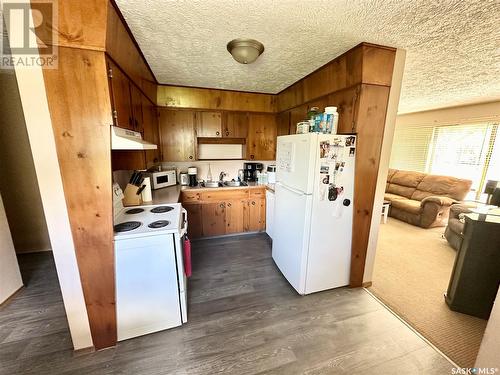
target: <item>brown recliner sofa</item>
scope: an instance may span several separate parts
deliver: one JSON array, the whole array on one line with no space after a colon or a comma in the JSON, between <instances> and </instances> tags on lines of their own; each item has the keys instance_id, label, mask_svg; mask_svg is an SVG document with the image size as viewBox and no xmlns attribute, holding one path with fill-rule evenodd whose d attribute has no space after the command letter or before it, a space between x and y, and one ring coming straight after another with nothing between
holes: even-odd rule
<instances>
[{"instance_id":1,"label":"brown recliner sofa","mask_svg":"<svg viewBox=\"0 0 500 375\"><path fill-rule=\"evenodd\" d=\"M388 215L411 224L425 228L443 226L447 225L450 207L453 204L463 200L470 189L473 181L452 177L427 174L418 172L390 169L387 177L386 192L384 196L385 200L390 201L391 205Z\"/></svg>"}]
</instances>

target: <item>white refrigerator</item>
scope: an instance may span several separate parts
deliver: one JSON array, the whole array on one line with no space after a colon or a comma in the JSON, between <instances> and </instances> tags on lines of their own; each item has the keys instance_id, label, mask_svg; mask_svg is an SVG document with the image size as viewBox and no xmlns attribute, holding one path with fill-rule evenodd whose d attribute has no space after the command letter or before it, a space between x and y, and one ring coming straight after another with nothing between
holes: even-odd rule
<instances>
[{"instance_id":1,"label":"white refrigerator","mask_svg":"<svg viewBox=\"0 0 500 375\"><path fill-rule=\"evenodd\" d=\"M336 135L308 133L277 137L277 169L275 191L275 210L273 235L272 256L276 264L284 276L300 295L308 294L349 284L352 231L356 137L352 135Z\"/></svg>"}]
</instances>

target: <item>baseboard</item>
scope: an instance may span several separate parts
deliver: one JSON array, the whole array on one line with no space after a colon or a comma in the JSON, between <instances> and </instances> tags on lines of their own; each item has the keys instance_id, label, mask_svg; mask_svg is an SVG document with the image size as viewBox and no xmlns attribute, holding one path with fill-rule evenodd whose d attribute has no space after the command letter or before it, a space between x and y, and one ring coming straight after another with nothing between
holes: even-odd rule
<instances>
[{"instance_id":1,"label":"baseboard","mask_svg":"<svg viewBox=\"0 0 500 375\"><path fill-rule=\"evenodd\" d=\"M2 302L0 304L0 308L1 308L5 306L10 303L13 298L23 289L24 289L24 285L21 285L18 289L13 292L9 297Z\"/></svg>"},{"instance_id":2,"label":"baseboard","mask_svg":"<svg viewBox=\"0 0 500 375\"><path fill-rule=\"evenodd\" d=\"M79 349L75 349L73 353L76 356L82 355L86 355L92 353L96 351L94 346L92 346L88 347Z\"/></svg>"},{"instance_id":3,"label":"baseboard","mask_svg":"<svg viewBox=\"0 0 500 375\"><path fill-rule=\"evenodd\" d=\"M363 288L367 288L372 286L372 282L370 281L366 282L363 282L362 285Z\"/></svg>"},{"instance_id":4,"label":"baseboard","mask_svg":"<svg viewBox=\"0 0 500 375\"><path fill-rule=\"evenodd\" d=\"M264 231L251 231L253 232L248 232L234 233L222 235L214 236L208 236L197 238L191 238L189 239L193 242L202 240L213 239L222 239L234 237L238 237L250 235L253 235L261 233L265 233L268 234Z\"/></svg>"}]
</instances>

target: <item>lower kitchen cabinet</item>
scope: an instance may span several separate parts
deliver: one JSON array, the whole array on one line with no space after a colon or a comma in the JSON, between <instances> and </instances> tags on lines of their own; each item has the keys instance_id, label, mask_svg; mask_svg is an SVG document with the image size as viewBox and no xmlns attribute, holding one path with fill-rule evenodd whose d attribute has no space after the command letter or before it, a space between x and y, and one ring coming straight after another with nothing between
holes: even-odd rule
<instances>
[{"instance_id":1,"label":"lower kitchen cabinet","mask_svg":"<svg viewBox=\"0 0 500 375\"><path fill-rule=\"evenodd\" d=\"M260 231L265 230L265 218L266 213L265 209L266 205L265 198L252 198L247 201L248 209L248 219L247 230L252 232L253 231Z\"/></svg>"},{"instance_id":2,"label":"lower kitchen cabinet","mask_svg":"<svg viewBox=\"0 0 500 375\"><path fill-rule=\"evenodd\" d=\"M184 191L181 198L182 205L188 212L188 234L193 238L216 236L248 232L261 231L265 230L266 220L266 207L265 192L264 188L260 189L245 189L227 190L221 189L213 189L208 192Z\"/></svg>"},{"instance_id":3,"label":"lower kitchen cabinet","mask_svg":"<svg viewBox=\"0 0 500 375\"><path fill-rule=\"evenodd\" d=\"M225 234L226 228L226 215L225 202L218 202L214 203L206 203L202 204L202 232L203 236L215 236Z\"/></svg>"},{"instance_id":4,"label":"lower kitchen cabinet","mask_svg":"<svg viewBox=\"0 0 500 375\"><path fill-rule=\"evenodd\" d=\"M226 223L225 234L240 233L246 231L244 226L245 222L245 216L247 212L247 200L232 200L227 202L226 203L226 213L225 217L226 219Z\"/></svg>"}]
</instances>

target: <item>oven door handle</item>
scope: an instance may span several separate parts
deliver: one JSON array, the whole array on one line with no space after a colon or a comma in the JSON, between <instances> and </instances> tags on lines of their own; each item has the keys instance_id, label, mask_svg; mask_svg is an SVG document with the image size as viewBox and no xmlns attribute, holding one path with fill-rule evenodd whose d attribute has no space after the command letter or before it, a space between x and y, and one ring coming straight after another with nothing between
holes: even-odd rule
<instances>
[{"instance_id":1,"label":"oven door handle","mask_svg":"<svg viewBox=\"0 0 500 375\"><path fill-rule=\"evenodd\" d=\"M187 220L187 210L186 210L183 208L181 208L182 216L182 221L180 235L181 237L185 235L187 232L188 221Z\"/></svg>"}]
</instances>

